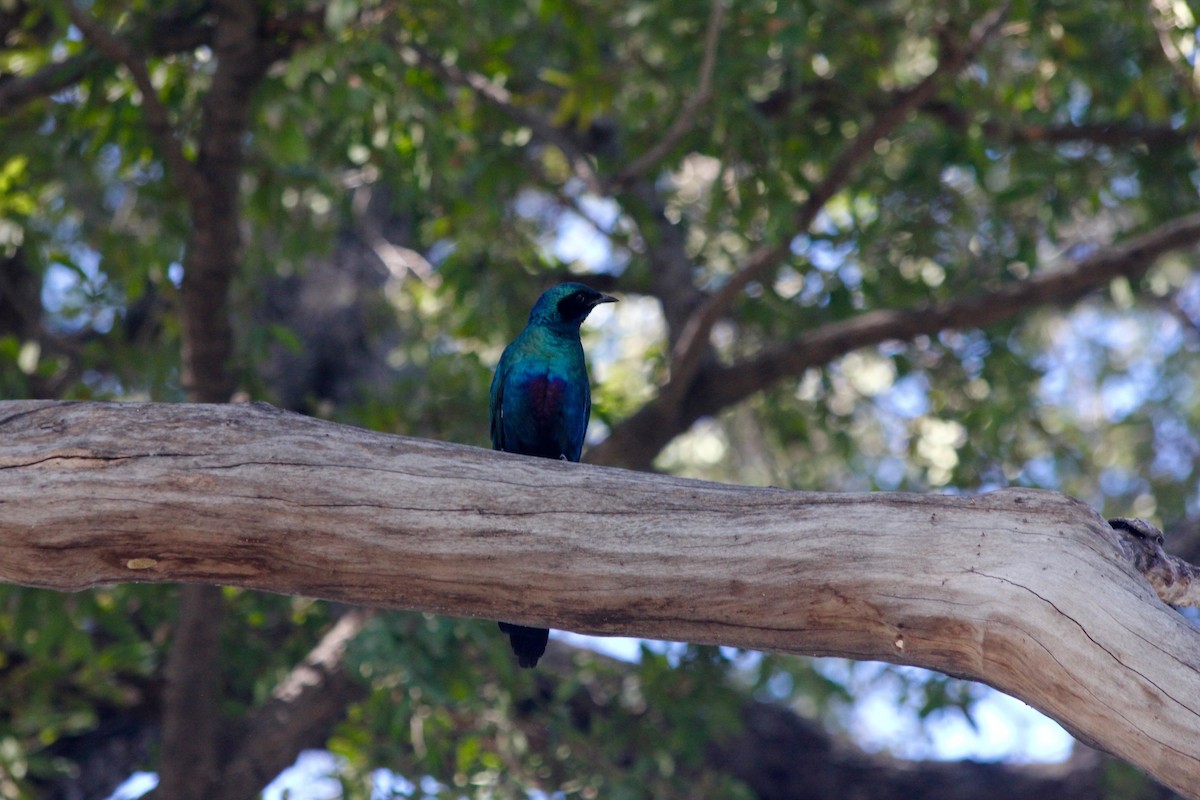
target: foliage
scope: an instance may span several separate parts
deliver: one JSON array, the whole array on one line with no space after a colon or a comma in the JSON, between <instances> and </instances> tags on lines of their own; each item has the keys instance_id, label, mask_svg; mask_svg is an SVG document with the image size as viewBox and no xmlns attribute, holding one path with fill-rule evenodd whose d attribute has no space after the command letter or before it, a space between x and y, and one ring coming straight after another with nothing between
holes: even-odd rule
<instances>
[{"instance_id":1,"label":"foliage","mask_svg":"<svg viewBox=\"0 0 1200 800\"><path fill-rule=\"evenodd\" d=\"M746 363L779 342L802 348L826 327L878 310L919 311L1027 280L1197 207L1195 21L1183 3L1015 1L964 68L938 77L936 91L859 157L809 226L796 218L858 136L963 47L993 2L746 1L722 9L711 100L694 107L712 6L678 1L339 2L262 2L264 20L305 19L300 45L276 63L254 96L242 185L244 241L233 296L237 372L245 395L376 429L485 445L489 371L541 288L568 276L599 282L624 300L584 332L596 368L596 441L621 428L669 379L682 318L734 277L759 248L783 246L779 258L745 288L714 328L702 369ZM1031 304L983 330L964 325L845 350L796 374L771 375L742 402L717 407L656 454L658 468L716 479L823 490L976 490L1016 484L1062 489L1112 514L1147 516L1172 531L1195 532L1200 296L1192 252L1177 253L1068 307ZM61 8L18 2L0 10L0 393L7 397L181 400L179 307L182 265L196 213L147 122L147 104L127 67L98 57ZM530 786L585 797L749 796L706 763L710 741L733 729L747 697L769 697L832 722L855 699L848 685L797 659L736 657L708 648L644 652L635 669L580 654L550 697L536 676L515 673L497 631L480 623L396 613L377 617L355 644L349 662L371 689L329 740L356 795L377 766L431 779L437 796L522 797ZM155 714L173 608L168 590L124 585L68 597L12 587L0 591L0 778L25 792L74 768L60 745L98 727L112 709ZM184 154L194 158L213 73L208 3L96 0L86 12L139 50ZM233 720L264 699L331 621L323 603L228 592L223 713ZM973 692L935 676L912 685L921 716L971 707ZM6 91L58 64L78 69L72 80L14 101ZM642 175L625 171L692 113L677 141ZM1200 553L1194 535L1176 549Z\"/></svg>"}]
</instances>

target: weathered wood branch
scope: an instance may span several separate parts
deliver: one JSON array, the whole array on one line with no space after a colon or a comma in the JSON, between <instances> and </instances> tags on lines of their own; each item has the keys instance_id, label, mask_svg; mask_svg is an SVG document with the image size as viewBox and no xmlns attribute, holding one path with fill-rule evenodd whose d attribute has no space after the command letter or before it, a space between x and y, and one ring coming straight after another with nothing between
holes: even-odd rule
<instances>
[{"instance_id":1,"label":"weathered wood branch","mask_svg":"<svg viewBox=\"0 0 1200 800\"><path fill-rule=\"evenodd\" d=\"M128 581L217 583L361 603L545 625L595 634L619 634L908 663L982 681L1031 703L1087 741L1128 760L1189 798L1200 795L1200 632L1161 600L1135 566L1123 537L1141 534L1115 529L1078 501L1050 492L1008 490L981 496L833 495L738 487L520 457L461 446L378 434L256 406L62 403L25 401L0 404L0 580L64 590Z\"/></svg>"}]
</instances>

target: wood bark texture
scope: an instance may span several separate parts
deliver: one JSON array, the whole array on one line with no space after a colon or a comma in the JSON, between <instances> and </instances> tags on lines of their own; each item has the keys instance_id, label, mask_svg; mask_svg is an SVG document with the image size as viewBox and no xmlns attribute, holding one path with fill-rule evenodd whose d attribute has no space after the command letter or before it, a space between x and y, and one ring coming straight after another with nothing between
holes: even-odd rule
<instances>
[{"instance_id":1,"label":"wood bark texture","mask_svg":"<svg viewBox=\"0 0 1200 800\"><path fill-rule=\"evenodd\" d=\"M1134 763L1186 797L1200 797L1200 631L1161 600L1133 563L1123 537L1089 508L1061 494L1011 489L979 496L808 493L740 487L516 456L456 445L380 434L253 405L121 404L15 401L0 406L0 581L69 591L118 582L187 582L221 584L365 604L517 622L604 635L627 635L906 663L981 681L1030 703L1088 742Z\"/></svg>"}]
</instances>

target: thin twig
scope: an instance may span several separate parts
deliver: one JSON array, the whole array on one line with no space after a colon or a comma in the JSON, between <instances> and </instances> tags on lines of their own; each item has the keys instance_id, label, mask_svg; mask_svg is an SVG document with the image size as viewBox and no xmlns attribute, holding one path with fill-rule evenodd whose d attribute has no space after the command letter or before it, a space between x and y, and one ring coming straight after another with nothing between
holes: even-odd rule
<instances>
[{"instance_id":1,"label":"thin twig","mask_svg":"<svg viewBox=\"0 0 1200 800\"><path fill-rule=\"evenodd\" d=\"M88 42L107 58L126 67L129 71L141 95L147 125L159 148L163 157L186 192L190 192L191 187L198 179L194 165L186 156L177 138L167 110L159 98L145 64L129 45L100 25L95 19L72 3L68 3L67 9L72 21Z\"/></svg>"},{"instance_id":2,"label":"thin twig","mask_svg":"<svg viewBox=\"0 0 1200 800\"><path fill-rule=\"evenodd\" d=\"M724 0L713 0L706 31L699 79L696 91L686 102L661 140L636 159L616 177L614 183L620 186L646 173L662 160L695 125L700 111L713 97L713 76L715 71L716 57L725 8Z\"/></svg>"},{"instance_id":3,"label":"thin twig","mask_svg":"<svg viewBox=\"0 0 1200 800\"><path fill-rule=\"evenodd\" d=\"M1162 52L1169 66L1178 78L1182 88L1194 103L1200 98L1200 89L1197 85L1196 75L1193 69L1188 67L1188 60L1182 53L1172 37L1176 30L1176 15L1172 4L1166 0L1150 0L1152 21L1156 30Z\"/></svg>"},{"instance_id":4,"label":"thin twig","mask_svg":"<svg viewBox=\"0 0 1200 800\"><path fill-rule=\"evenodd\" d=\"M906 119L912 111L928 101L947 76L957 74L999 27L1007 11L1005 6L988 14L974 26L965 47L953 49L929 75L913 87L894 93L892 103L878 114L870 125L863 129L835 159L825 177L814 189L797 213L794 227L797 234L806 232L829 200L847 184L858 168L874 150L876 143L886 137ZM790 249L792 235L781 241L760 247L751 252L739 270L690 317L673 349L670 378L661 392L677 399L693 378L706 351L713 326L729 309L745 287L754 280L760 279L768 268L786 256Z\"/></svg>"},{"instance_id":5,"label":"thin twig","mask_svg":"<svg viewBox=\"0 0 1200 800\"><path fill-rule=\"evenodd\" d=\"M592 191L598 194L607 194L602 183L585 151L559 126L531 110L515 102L511 92L483 75L445 62L436 55L413 43L401 42L392 37L392 43L402 55L431 70L448 83L468 88L484 101L501 110L515 121L526 126L540 139L558 148L571 164L575 174Z\"/></svg>"}]
</instances>

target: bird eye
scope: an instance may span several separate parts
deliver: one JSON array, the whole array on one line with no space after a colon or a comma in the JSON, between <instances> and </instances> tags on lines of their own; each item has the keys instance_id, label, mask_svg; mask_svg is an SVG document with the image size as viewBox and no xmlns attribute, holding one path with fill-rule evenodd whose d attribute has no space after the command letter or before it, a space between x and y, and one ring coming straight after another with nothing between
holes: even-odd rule
<instances>
[{"instance_id":1,"label":"bird eye","mask_svg":"<svg viewBox=\"0 0 1200 800\"><path fill-rule=\"evenodd\" d=\"M585 316L592 306L591 299L591 292L582 289L571 293L562 299L557 306L561 318L565 320L572 320Z\"/></svg>"}]
</instances>

